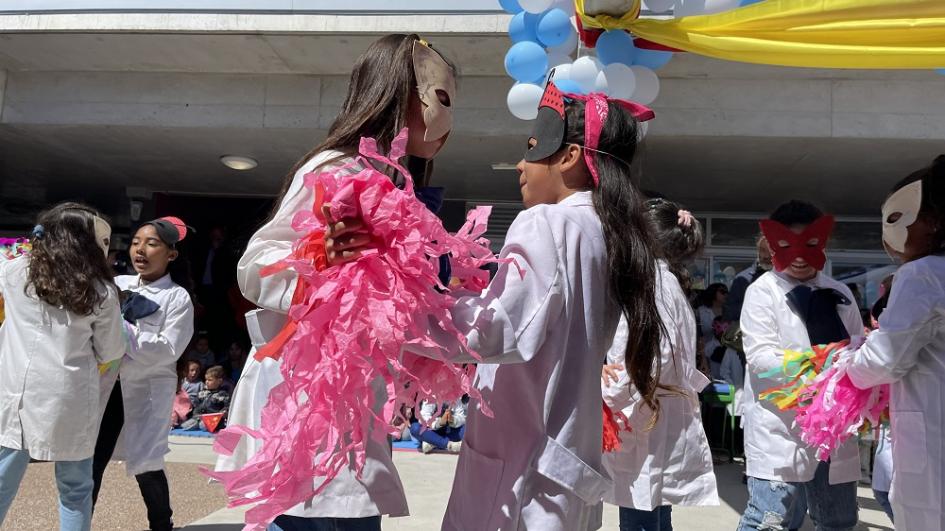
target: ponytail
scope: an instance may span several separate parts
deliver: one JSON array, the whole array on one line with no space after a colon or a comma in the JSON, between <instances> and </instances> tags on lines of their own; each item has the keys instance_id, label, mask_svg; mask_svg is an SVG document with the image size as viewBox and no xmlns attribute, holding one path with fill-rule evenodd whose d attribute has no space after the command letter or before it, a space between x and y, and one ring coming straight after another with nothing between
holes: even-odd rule
<instances>
[{"instance_id":1,"label":"ponytail","mask_svg":"<svg viewBox=\"0 0 945 531\"><path fill-rule=\"evenodd\" d=\"M655 247L655 255L667 263L670 271L674 274L687 297L691 294L692 280L687 264L701 252L704 246L704 234L700 221L690 217L687 224L682 221L680 213L685 209L677 203L660 198L646 200L644 216Z\"/></svg>"}]
</instances>

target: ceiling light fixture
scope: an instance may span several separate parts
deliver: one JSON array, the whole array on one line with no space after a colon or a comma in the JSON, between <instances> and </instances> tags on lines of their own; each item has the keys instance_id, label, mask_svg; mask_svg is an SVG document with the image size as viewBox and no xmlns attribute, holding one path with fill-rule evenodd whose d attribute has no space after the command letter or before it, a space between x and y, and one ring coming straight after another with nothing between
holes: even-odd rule
<instances>
[{"instance_id":1,"label":"ceiling light fixture","mask_svg":"<svg viewBox=\"0 0 945 531\"><path fill-rule=\"evenodd\" d=\"M250 170L255 168L259 165L256 160L250 157L234 155L225 155L220 158L220 162L231 169L242 171Z\"/></svg>"}]
</instances>

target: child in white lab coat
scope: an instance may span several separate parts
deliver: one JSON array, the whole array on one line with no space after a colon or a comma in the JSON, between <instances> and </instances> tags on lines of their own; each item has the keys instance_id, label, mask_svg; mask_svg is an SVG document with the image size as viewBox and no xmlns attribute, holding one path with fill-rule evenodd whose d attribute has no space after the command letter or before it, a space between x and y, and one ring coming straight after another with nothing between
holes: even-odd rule
<instances>
[{"instance_id":1,"label":"child in white lab coat","mask_svg":"<svg viewBox=\"0 0 945 531\"><path fill-rule=\"evenodd\" d=\"M124 458L128 474L135 476L147 509L150 530L169 531L173 528L168 482L164 470L164 456L168 451L168 435L174 400L178 387L177 362L193 335L194 311L189 293L171 278L169 268L179 257L178 245L187 234L187 227L179 218L167 217L145 223L135 233L130 246L130 258L137 275L122 275L114 280L125 296L122 308L133 345L117 369L109 370L102 379L104 411L95 450L94 471L95 484L94 498L97 502L103 474L114 452L120 435L123 439Z\"/></svg>"},{"instance_id":2,"label":"child in white lab coat","mask_svg":"<svg viewBox=\"0 0 945 531\"><path fill-rule=\"evenodd\" d=\"M855 386L866 388L886 383L891 384L890 418L892 425L892 485L890 493L897 531L945 531L945 155L939 155L930 167L917 171L897 184L883 206L883 242L888 253L903 264L895 274L887 306L879 320L879 327L854 354L848 373Z\"/></svg>"},{"instance_id":3,"label":"child in white lab coat","mask_svg":"<svg viewBox=\"0 0 945 531\"><path fill-rule=\"evenodd\" d=\"M862 319L848 287L821 273L826 261L825 249L835 221L812 204L794 200L782 204L760 226L771 251L775 271L766 272L747 289L740 320L747 363L744 414L746 466L749 500L739 525L739 531L779 528L796 529L802 525L805 501L816 529L851 530L857 521L856 481L860 478L859 453L855 440L832 452L830 462L819 462L813 449L804 444L794 423L795 411L780 411L772 402L758 400L757 394L782 383L783 350L803 351L814 345L834 342L863 335Z\"/></svg>"},{"instance_id":4,"label":"child in white lab coat","mask_svg":"<svg viewBox=\"0 0 945 531\"><path fill-rule=\"evenodd\" d=\"M302 158L286 181L272 218L252 236L238 265L237 278L244 297L263 309L247 313L247 323L254 348L244 368L232 399L227 423L258 428L270 390L283 381L278 360L268 357L258 360L253 354L275 336L283 326L299 279L292 269L263 277L261 270L289 256L295 242L304 235L291 226L295 215L312 210L315 202L314 191L304 185L305 175L319 169L353 163L362 137L374 138L383 152L404 127L408 127L407 155L419 159L432 160L444 145L452 128L452 111L456 95L454 69L439 52L416 35L394 34L379 39L359 58L352 72L348 95L325 140ZM356 474L354 464L341 470L320 495L295 506L274 520L270 530L328 529L368 531L381 529L381 515L404 516L408 514L406 498L390 452L385 423L373 423L367 427L366 460L361 475ZM218 457L217 471L238 470L259 449L260 441L244 436L232 455ZM349 246L364 245L367 238L354 232L337 241L326 241L328 259L332 264L355 257L357 252L344 250ZM381 379L375 381L374 410L379 416L387 399L387 387ZM400 186L405 180L395 173L391 179ZM439 207L432 202L426 205L435 211ZM313 484L320 485L322 478L312 478Z\"/></svg>"},{"instance_id":5,"label":"child in white lab coat","mask_svg":"<svg viewBox=\"0 0 945 531\"><path fill-rule=\"evenodd\" d=\"M604 452L603 462L613 481L613 488L605 492L604 501L620 506L620 531L672 531L671 506L676 505L689 506L718 505L717 489L709 443L703 428L697 394L710 382L696 367L697 324L688 296L691 278L685 265L701 252L704 242L701 223L675 203L662 199L652 199L646 202L645 217L656 247L659 267L657 278L657 304L665 331L660 344L660 357L656 372L662 385L674 391L661 395L659 417L651 424L652 410L640 402L639 396L631 385L625 368L625 346L632 336L628 335L626 321L622 320L602 374L602 389L605 402L612 411L621 411L633 431L620 431L620 447L612 452Z\"/></svg>"},{"instance_id":6,"label":"child in white lab coat","mask_svg":"<svg viewBox=\"0 0 945 531\"><path fill-rule=\"evenodd\" d=\"M125 351L118 291L114 287L106 257L111 229L101 215L91 208L73 203L62 203L41 214L32 235L32 253L9 261L0 260L0 292L6 301L6 318L0 330L0 473L0 524L12 503L30 459L54 461L59 495L60 530L90 530L92 511L92 458L99 425L99 364L119 359Z\"/></svg>"},{"instance_id":7,"label":"child in white lab coat","mask_svg":"<svg viewBox=\"0 0 945 531\"><path fill-rule=\"evenodd\" d=\"M481 295L461 298L453 309L453 323L466 329L469 346L481 355L475 383L494 415L484 414L477 399L470 402L465 435L450 500L441 528L445 530L509 530L576 531L601 527L601 500L611 483L602 473L600 369L613 340L620 314L627 320L630 338L624 347L629 379L641 395L640 401L656 413L659 407L654 369L658 359L661 323L655 296L657 264L643 216L641 194L633 185L630 171L639 132L637 119L651 119L653 111L632 103L606 99L603 95L563 95L549 82L523 160L517 165L525 209L510 226L500 257L515 261L501 265L493 281ZM470 354L456 352L456 362L478 361ZM403 347L422 355L429 355L420 344ZM447 337L437 337L437 343L446 345Z\"/></svg>"}]
</instances>

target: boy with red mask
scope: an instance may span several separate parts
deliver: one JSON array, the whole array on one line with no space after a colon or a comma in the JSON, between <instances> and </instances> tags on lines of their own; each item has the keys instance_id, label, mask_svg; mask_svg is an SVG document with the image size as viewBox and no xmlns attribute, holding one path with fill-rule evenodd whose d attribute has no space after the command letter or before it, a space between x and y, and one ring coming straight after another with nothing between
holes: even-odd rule
<instances>
[{"instance_id":1,"label":"boy with red mask","mask_svg":"<svg viewBox=\"0 0 945 531\"><path fill-rule=\"evenodd\" d=\"M828 462L818 462L813 449L804 444L794 424L795 411L780 411L773 403L757 400L757 393L780 384L784 350L804 351L814 345L835 342L863 334L862 321L852 295L845 285L821 273L826 261L825 248L835 220L809 203L794 200L783 204L759 224L771 250L774 270L763 274L746 292L740 320L747 363L745 389L745 447L749 494L748 506L741 519L739 531L759 529L796 529L801 527L807 508L818 531L851 530L857 523L856 483L860 476L858 451L855 439L835 451Z\"/></svg>"}]
</instances>

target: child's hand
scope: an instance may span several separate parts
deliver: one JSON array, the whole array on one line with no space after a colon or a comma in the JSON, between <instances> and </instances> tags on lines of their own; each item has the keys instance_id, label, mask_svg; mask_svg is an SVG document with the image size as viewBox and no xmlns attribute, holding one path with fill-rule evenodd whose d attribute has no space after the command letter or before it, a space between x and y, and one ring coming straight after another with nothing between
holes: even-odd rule
<instances>
[{"instance_id":1,"label":"child's hand","mask_svg":"<svg viewBox=\"0 0 945 531\"><path fill-rule=\"evenodd\" d=\"M603 366L602 370L601 379L605 385L611 385L619 380L618 371L624 368L621 364L611 364Z\"/></svg>"},{"instance_id":2,"label":"child's hand","mask_svg":"<svg viewBox=\"0 0 945 531\"><path fill-rule=\"evenodd\" d=\"M363 231L364 225L361 219L354 218L344 219L336 222L330 215L330 204L324 204L321 209L326 220L327 228L324 238L325 249L330 267L340 265L356 260L360 256L362 251L370 247L370 235Z\"/></svg>"}]
</instances>

